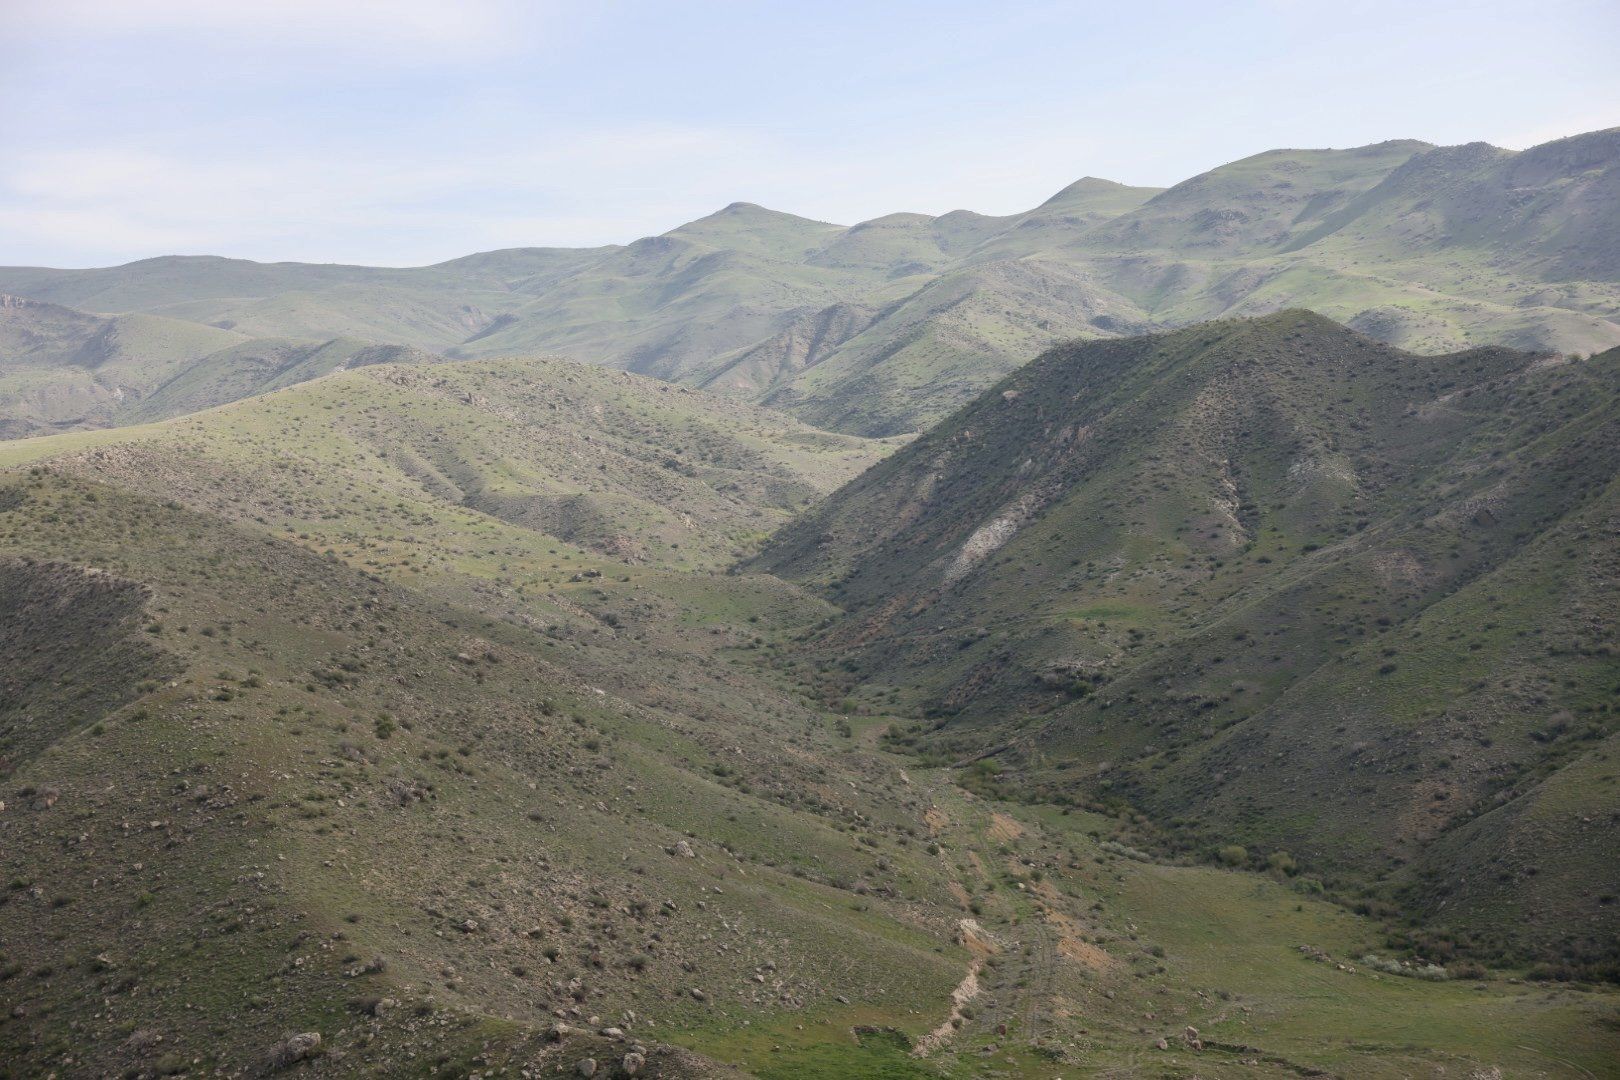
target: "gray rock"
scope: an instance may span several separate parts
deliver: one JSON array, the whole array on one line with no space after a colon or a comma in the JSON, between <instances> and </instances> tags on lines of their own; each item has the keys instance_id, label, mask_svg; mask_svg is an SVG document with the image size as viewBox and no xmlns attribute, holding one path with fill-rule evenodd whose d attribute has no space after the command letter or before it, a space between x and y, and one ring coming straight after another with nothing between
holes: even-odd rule
<instances>
[{"instance_id":1,"label":"gray rock","mask_svg":"<svg viewBox=\"0 0 1620 1080\"><path fill-rule=\"evenodd\" d=\"M273 1069L284 1068L313 1056L321 1045L322 1037L318 1032L306 1032L289 1035L272 1047L270 1054L270 1064Z\"/></svg>"}]
</instances>

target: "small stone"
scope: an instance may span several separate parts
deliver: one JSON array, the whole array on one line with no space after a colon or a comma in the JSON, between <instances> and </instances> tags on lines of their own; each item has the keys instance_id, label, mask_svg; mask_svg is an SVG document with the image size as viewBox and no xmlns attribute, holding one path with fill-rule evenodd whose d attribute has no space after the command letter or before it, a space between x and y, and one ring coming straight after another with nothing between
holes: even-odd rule
<instances>
[{"instance_id":1,"label":"small stone","mask_svg":"<svg viewBox=\"0 0 1620 1080\"><path fill-rule=\"evenodd\" d=\"M595 1076L598 1066L595 1059L587 1057L578 1061L575 1067L575 1071L579 1076L588 1078Z\"/></svg>"},{"instance_id":2,"label":"small stone","mask_svg":"<svg viewBox=\"0 0 1620 1080\"><path fill-rule=\"evenodd\" d=\"M641 1053L633 1051L625 1055L622 1061L622 1069L626 1076L631 1077L637 1076L646 1065L646 1057Z\"/></svg>"}]
</instances>

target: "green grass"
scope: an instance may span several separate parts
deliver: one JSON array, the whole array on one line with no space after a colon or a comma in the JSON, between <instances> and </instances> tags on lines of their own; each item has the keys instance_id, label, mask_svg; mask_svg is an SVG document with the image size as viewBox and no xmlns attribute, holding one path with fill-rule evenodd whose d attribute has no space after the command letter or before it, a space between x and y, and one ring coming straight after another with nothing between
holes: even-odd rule
<instances>
[{"instance_id":1,"label":"green grass","mask_svg":"<svg viewBox=\"0 0 1620 1080\"><path fill-rule=\"evenodd\" d=\"M1526 981L1507 953L1487 980L1373 977L1363 952L1419 953L1471 928L1523 924L1530 901L1552 934L1589 922L1609 833L1569 819L1599 813L1613 793L1612 666L1591 614L1613 607L1601 530L1612 501L1608 360L1528 371L1509 353L1427 362L1366 347L1302 315L1051 357L979 407L864 474L749 567L727 567L733 552L890 449L627 376L541 360L367 367L162 425L9 443L0 449L1 668L29 690L0 700L0 950L0 1056L16 1074L141 1071L161 1063L252 1070L287 1031L322 1031L333 1073L423 1075L561 1067L611 1046L587 1034L544 1048L558 1010L584 1028L623 1023L660 1054L673 1044L763 1075L1293 1075L1311 1067L1346 1076L1602 1071L1616 1049L1613 990ZM1380 806L1432 807L1429 784L1469 784L1517 762L1513 792L1380 881L1376 898L1457 920L1393 925L1302 890L1310 877L1355 900L1348 870L1393 848ZM1024 461L1077 470L959 585L936 587L962 539L1044 474ZM1312 782L1308 766L1372 732L1405 742L1353 786ZM1491 384L1421 425L1394 406L1453 373ZM953 1038L921 1062L907 1044L947 1019L953 990L980 956L979 989ZM1464 707L1493 719L1490 745L1423 703L1484 678ZM1252 549L1226 535L1222 462L1250 488ZM1040 737L966 774L924 766L1034 731ZM1352 463L1358 484L1322 483L1300 461ZM1034 425L1021 410L1053 401L1097 411ZM1197 786L1236 757L1242 786L1224 795ZM1070 458L1045 441L1081 418L1091 427ZM1279 847L1303 865L1281 880L1259 869ZM1240 840L1250 864L1216 870L1208 856ZM891 727L932 758L887 754ZM1494 532L1471 525L1482 493L1493 496ZM1213 1041L1201 1054L1176 1042L1189 1024ZM1423 741L1459 729L1472 743Z\"/></svg>"},{"instance_id":2,"label":"green grass","mask_svg":"<svg viewBox=\"0 0 1620 1080\"><path fill-rule=\"evenodd\" d=\"M218 258L165 258L101 270L0 269L0 290L82 309L189 320L202 333L317 342L349 337L471 357L557 353L780 406L813 423L870 436L918 431L948 414L1040 350L1062 340L1115 336L1305 306L1416 352L1439 352L1491 344L1586 353L1620 345L1620 309L1607 234L1582 223L1613 216L1603 170L1613 168L1613 131L1590 133L1518 154L1479 145L1441 149L1408 139L1337 150L1275 150L1226 164L1162 192L1085 178L1030 211L1006 216L893 214L846 229L743 203L625 247L501 250L414 269L252 263Z\"/></svg>"},{"instance_id":3,"label":"green grass","mask_svg":"<svg viewBox=\"0 0 1620 1080\"><path fill-rule=\"evenodd\" d=\"M1608 466L1620 457L1612 372L1617 353L1554 367L1502 349L1426 358L1377 347L1318 317L1287 313L1124 342L1077 345L1051 352L779 533L749 568L798 580L851 613L814 635L795 669L831 703L853 698L870 713L911 712L905 745L940 761L1000 748L998 789L1034 799L1126 800L1154 819L1152 844L1198 860L1229 843L1290 852L1340 896L1392 905L1488 963L1551 960L1600 978L1613 953L1604 940L1617 908L1600 900L1614 847L1601 828L1554 827L1536 813L1545 780L1572 816L1605 821L1614 807L1605 748L1615 725L1613 628L1581 613L1612 608L1620 584L1597 536L1617 497ZM998 520L998 546L964 562L968 539ZM1579 762L1591 782L1550 781Z\"/></svg>"}]
</instances>

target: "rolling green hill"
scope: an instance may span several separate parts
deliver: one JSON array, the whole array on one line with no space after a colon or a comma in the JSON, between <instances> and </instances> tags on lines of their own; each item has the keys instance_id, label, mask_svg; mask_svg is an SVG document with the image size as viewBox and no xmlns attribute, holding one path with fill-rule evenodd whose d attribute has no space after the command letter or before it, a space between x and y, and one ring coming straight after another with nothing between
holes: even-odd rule
<instances>
[{"instance_id":1,"label":"rolling green hill","mask_svg":"<svg viewBox=\"0 0 1620 1080\"><path fill-rule=\"evenodd\" d=\"M1620 577L1615 530L1620 453L1620 349L1581 362L1491 348L1426 358L1389 348L1312 314L1293 311L1127 340L1060 346L1016 374L781 532L749 567L813 586L848 612L813 642L825 694L853 695L866 709L927 715L898 740L943 760L984 758L999 787L1040 800L1117 802L1149 815L1154 844L1198 858L1235 844L1231 862L1285 865L1352 899L1398 904L1438 947L1615 972L1620 913L1612 891L1620 810L1616 630Z\"/></svg>"},{"instance_id":2,"label":"rolling green hill","mask_svg":"<svg viewBox=\"0 0 1620 1080\"><path fill-rule=\"evenodd\" d=\"M0 1076L578 1076L587 1057L601 1076L820 1078L1191 1074L1214 1077L1584 1076L1613 1060L1615 995L1599 986L1519 981L1523 968L1433 970L1375 914L1359 914L1301 889L1296 878L1147 852L1140 816L1003 800L975 778L895 750L909 720L826 706L826 672L794 673L812 638L845 624L837 605L781 578L728 565L810 500L894 449L651 380L547 359L502 359L347 370L175 420L0 444L0 1006ZM1603 778L1604 760L1587 753L1563 784L1506 804L1529 843ZM1453 832L1461 856L1493 839ZM1481 360L1514 373L1512 353Z\"/></svg>"},{"instance_id":3,"label":"rolling green hill","mask_svg":"<svg viewBox=\"0 0 1620 1080\"><path fill-rule=\"evenodd\" d=\"M251 338L230 330L154 315L97 316L49 303L0 295L0 438L23 438L63 431L111 427L178 416L340 370L380 363L421 363L444 359L409 347L343 339L314 342Z\"/></svg>"},{"instance_id":4,"label":"rolling green hill","mask_svg":"<svg viewBox=\"0 0 1620 1080\"><path fill-rule=\"evenodd\" d=\"M1513 152L1479 144L1445 148L1407 139L1339 150L1275 150L1225 165L1161 191L1084 178L1028 212L1008 216L892 214L846 228L740 203L661 235L598 249L510 249L408 270L171 256L98 271L0 268L0 291L95 312L160 314L267 338L358 338L468 357L554 353L776 405L824 427L878 436L924 429L1047 345L1077 337L1115 337L1224 317L1306 306L1409 351L1442 352L1490 344L1584 354L1620 345L1620 128Z\"/></svg>"},{"instance_id":5,"label":"rolling green hill","mask_svg":"<svg viewBox=\"0 0 1620 1080\"><path fill-rule=\"evenodd\" d=\"M0 465L71 459L76 470L160 497L183 498L199 508L347 549L363 537L401 554L455 549L462 529L487 530L490 540L535 532L625 560L669 566L718 566L738 558L791 514L860 471L894 445L818 431L778 414L635 376L554 359L525 358L426 365L374 365L299 383L287 389L167 422L0 444Z\"/></svg>"}]
</instances>

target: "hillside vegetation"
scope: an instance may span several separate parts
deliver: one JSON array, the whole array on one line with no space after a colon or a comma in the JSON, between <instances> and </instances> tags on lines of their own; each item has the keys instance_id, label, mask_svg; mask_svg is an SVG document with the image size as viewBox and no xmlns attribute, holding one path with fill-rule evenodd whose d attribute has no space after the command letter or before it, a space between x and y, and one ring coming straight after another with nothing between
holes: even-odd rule
<instances>
[{"instance_id":1,"label":"hillside vegetation","mask_svg":"<svg viewBox=\"0 0 1620 1080\"><path fill-rule=\"evenodd\" d=\"M130 424L179 416L336 371L373 364L442 362L443 358L406 346L377 344L342 338L318 342L252 337L232 331L171 318L141 314L98 316L53 304L0 294L0 438L9 439Z\"/></svg>"},{"instance_id":2,"label":"hillside vegetation","mask_svg":"<svg viewBox=\"0 0 1620 1080\"><path fill-rule=\"evenodd\" d=\"M63 458L81 472L347 552L364 540L407 560L456 554L448 538L473 528L492 538L534 531L604 554L667 566L715 566L738 558L791 514L870 465L894 444L822 432L778 414L639 377L553 359L528 358L415 366L380 365L332 375L275 393L164 423L0 444L0 465Z\"/></svg>"},{"instance_id":3,"label":"hillside vegetation","mask_svg":"<svg viewBox=\"0 0 1620 1080\"><path fill-rule=\"evenodd\" d=\"M879 690L830 684L805 644L855 618L806 588L730 563L803 505L895 449L645 379L541 358L348 370L179 420L0 444L0 994L0 1076L576 1076L949 1077L1156 1074L1234 1077L1580 1076L1605 1069L1617 1049L1612 993L1453 965L1441 979L1378 918L1301 891L1292 877L1146 851L1140 816L1002 799L978 778L902 752L907 718L828 706L828 691L870 700ZM1563 813L1578 785L1508 804L1528 830ZM1585 754L1590 783L1602 783L1603 760ZM1513 353L1481 361L1511 374Z\"/></svg>"},{"instance_id":4,"label":"hillside vegetation","mask_svg":"<svg viewBox=\"0 0 1620 1080\"><path fill-rule=\"evenodd\" d=\"M971 762L991 791L1144 812L1143 842L1187 856L1284 867L1370 909L1403 913L1431 951L1544 962L1612 977L1620 913L1612 888L1620 853L1620 661L1613 614L1620 609L1620 349L1579 362L1494 348L1430 357L1396 351L1310 313L1292 311L1123 341L1069 345L1051 351L788 527L749 566L815 587L848 613L814 638L805 673L870 710L925 716L894 737L937 760Z\"/></svg>"},{"instance_id":5,"label":"hillside vegetation","mask_svg":"<svg viewBox=\"0 0 1620 1080\"><path fill-rule=\"evenodd\" d=\"M1426 353L1491 344L1586 353L1620 345L1620 130L1610 128L1515 152L1480 144L1442 148L1408 139L1343 150L1274 150L1220 167L1161 191L1084 178L1030 211L1009 216L892 214L845 228L741 203L658 236L596 249L522 248L485 253L417 269L254 263L210 257L168 257L98 271L0 268L0 291L89 311L162 315L257 337L329 340L338 337L405 345L466 357L553 352L783 408L821 427L879 436L918 430L944 416L1038 351L1060 340L1125 336L1222 317L1307 306L1388 343Z\"/></svg>"}]
</instances>

